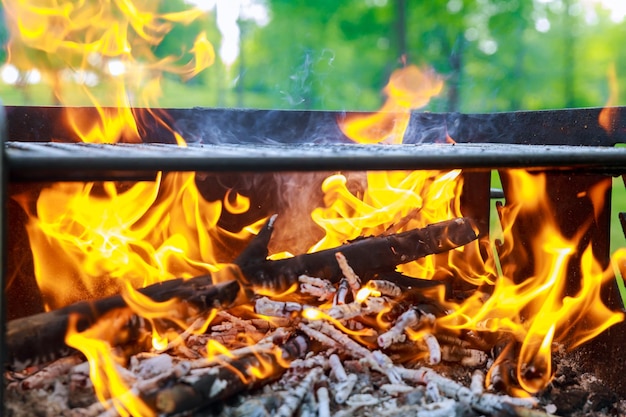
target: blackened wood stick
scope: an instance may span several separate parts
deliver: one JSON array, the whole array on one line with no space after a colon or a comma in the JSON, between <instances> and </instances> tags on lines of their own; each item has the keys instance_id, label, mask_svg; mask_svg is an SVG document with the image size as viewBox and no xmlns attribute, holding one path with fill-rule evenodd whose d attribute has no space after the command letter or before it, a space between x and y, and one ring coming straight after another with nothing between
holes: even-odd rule
<instances>
[{"instance_id":1,"label":"blackened wood stick","mask_svg":"<svg viewBox=\"0 0 626 417\"><path fill-rule=\"evenodd\" d=\"M71 314L78 316L76 327L78 331L83 331L105 314L115 309L128 307L120 294L108 297L90 301L82 301L57 310L13 320L7 323L7 365L16 371L31 365L52 360L70 352L65 343L65 339ZM214 286L211 275L206 275L184 280L180 278L151 285L137 290L158 303L174 298L185 301L201 311L207 311L212 308L219 308L231 305L238 295L240 288L238 281L232 280Z\"/></svg>"},{"instance_id":2,"label":"blackened wood stick","mask_svg":"<svg viewBox=\"0 0 626 417\"><path fill-rule=\"evenodd\" d=\"M300 274L326 279L334 283L338 282L343 275L336 259L336 253L341 252L357 275L365 281L374 274L394 271L397 265L407 263L432 254L442 253L469 243L477 238L476 227L471 219L462 217L435 223L422 228L391 235L361 238L335 248L279 260L244 263L239 266L244 276L252 286L259 286L280 292L285 290L298 281Z\"/></svg>"}]
</instances>

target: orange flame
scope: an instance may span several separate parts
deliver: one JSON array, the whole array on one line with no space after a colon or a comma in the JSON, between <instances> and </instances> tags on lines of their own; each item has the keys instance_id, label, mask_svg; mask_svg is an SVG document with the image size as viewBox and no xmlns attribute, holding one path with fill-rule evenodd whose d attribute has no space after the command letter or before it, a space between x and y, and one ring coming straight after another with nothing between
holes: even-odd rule
<instances>
[{"instance_id":1,"label":"orange flame","mask_svg":"<svg viewBox=\"0 0 626 417\"><path fill-rule=\"evenodd\" d=\"M402 143L410 118L410 110L426 106L431 98L439 94L443 87L443 80L431 69L421 69L414 65L409 65L393 72L387 85L383 90L387 97L385 104L378 112L365 114L361 113L350 113L344 118L338 120L338 124L343 133L349 138L358 143L390 143L397 144Z\"/></svg>"},{"instance_id":2,"label":"orange flame","mask_svg":"<svg viewBox=\"0 0 626 417\"><path fill-rule=\"evenodd\" d=\"M101 184L57 183L41 191L34 213L27 195L22 195L18 199L30 217L27 227L33 253L36 278L48 308L54 309L82 299L100 297L118 292L127 280L134 287L141 287L157 282L178 277L188 277L205 274L219 268L219 243L247 239L262 226L262 222L251 225L237 233L230 232L217 225L224 206L233 206L219 201L207 202L201 195L196 186L193 173L175 173L164 177L159 175L156 182L140 182L125 190L111 181ZM238 196L239 213L248 205L246 197Z\"/></svg>"},{"instance_id":3,"label":"orange flame","mask_svg":"<svg viewBox=\"0 0 626 417\"><path fill-rule=\"evenodd\" d=\"M609 87L609 96L604 108L601 111L599 115L599 124L609 135L615 132L616 126L615 121L619 114L619 110L615 107L619 102L619 89L616 71L614 62L609 67L607 75Z\"/></svg>"},{"instance_id":4,"label":"orange flame","mask_svg":"<svg viewBox=\"0 0 626 417\"><path fill-rule=\"evenodd\" d=\"M109 409L112 405L120 416L151 416L155 415L154 411L140 399L136 392L132 390L132 381L125 380L119 370L125 359L116 355L110 343L111 337L115 330L111 324L117 322L127 323L131 311L126 310L120 310L109 316L103 317L99 322L82 332L76 331L76 324L78 317L74 315L70 316L66 338L67 345L81 351L86 357L89 363L90 378L94 386L96 394L100 402Z\"/></svg>"},{"instance_id":5,"label":"orange flame","mask_svg":"<svg viewBox=\"0 0 626 417\"><path fill-rule=\"evenodd\" d=\"M546 386L552 376L551 355L553 342L567 343L572 348L583 343L624 318L622 313L612 311L605 306L600 295L601 286L613 277L611 271L603 271L599 264L594 258L590 246L584 252L581 261L582 282L579 292L572 296L566 296L567 266L577 247L580 236L570 240L561 237L546 196L544 176L532 175L523 171L510 171L512 194L518 196L518 203L504 208L502 217L504 240L501 259L511 253L515 242L512 227L519 213L531 211L535 217L543 220L542 229L532 242L535 264L533 275L516 284L512 278L521 261L505 264L503 270L494 283L491 296L485 300L483 293L477 293L455 308L454 312L437 320L436 326L456 330L467 330L510 333L522 345L517 368L517 378L522 388L531 394Z\"/></svg>"}]
</instances>

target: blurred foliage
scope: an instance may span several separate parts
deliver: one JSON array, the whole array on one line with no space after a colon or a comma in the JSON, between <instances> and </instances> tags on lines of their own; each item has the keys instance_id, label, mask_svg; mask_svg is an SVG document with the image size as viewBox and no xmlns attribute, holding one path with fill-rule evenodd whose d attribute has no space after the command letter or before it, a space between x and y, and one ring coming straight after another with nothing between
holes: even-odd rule
<instances>
[{"instance_id":1,"label":"blurred foliage","mask_svg":"<svg viewBox=\"0 0 626 417\"><path fill-rule=\"evenodd\" d=\"M604 105L609 97L608 68L615 64L620 91L626 89L626 50L621 46L626 34L626 23L611 20L609 12L598 5L594 8L583 6L583 0L280 0L248 0L265 5L270 17L268 24L260 25L251 20L239 19L241 37L239 59L229 66L219 62L185 85L173 76L158 106L207 106L306 109L376 110L383 101L381 91L393 70L408 62L431 67L446 78L446 89L425 110L438 111L486 112ZM204 18L187 25L177 25L153 51L157 57L176 54L182 63L190 59L189 49L181 53L180 44L191 45L199 32L205 31L218 51L221 38L214 9ZM9 86L2 85L0 91L7 104L22 104L27 96L32 104L49 104L42 88L32 86L29 93L13 94ZM186 6L183 0L160 1L159 12L181 11ZM7 25L0 27L0 43L7 44Z\"/></svg>"}]
</instances>

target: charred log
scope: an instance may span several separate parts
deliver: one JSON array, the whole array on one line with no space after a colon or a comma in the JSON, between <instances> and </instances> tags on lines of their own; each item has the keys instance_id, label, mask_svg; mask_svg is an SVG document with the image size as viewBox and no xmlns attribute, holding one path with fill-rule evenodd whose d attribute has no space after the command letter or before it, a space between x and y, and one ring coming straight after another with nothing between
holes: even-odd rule
<instances>
[{"instance_id":1,"label":"charred log","mask_svg":"<svg viewBox=\"0 0 626 417\"><path fill-rule=\"evenodd\" d=\"M142 399L160 414L170 415L207 406L223 400L245 390L255 389L280 377L287 370L283 365L303 356L308 352L310 342L306 336L300 334L287 341L281 349L280 359L274 353L262 352L240 358L220 366L209 368L200 373L187 376L178 381L174 384L149 395L144 395ZM259 372L267 371L265 375L259 377Z\"/></svg>"},{"instance_id":2,"label":"charred log","mask_svg":"<svg viewBox=\"0 0 626 417\"><path fill-rule=\"evenodd\" d=\"M252 285L264 287L277 291L284 291L297 282L300 275L307 275L325 279L336 284L344 276L336 259L337 252L342 253L356 274L365 282L377 274L394 271L397 265L407 263L432 254L442 253L471 242L477 238L473 222L467 218L457 218L429 225L425 227L391 235L361 238L336 248L274 261L245 262L239 265L244 276ZM271 230L272 226L269 222L265 227Z\"/></svg>"},{"instance_id":3,"label":"charred log","mask_svg":"<svg viewBox=\"0 0 626 417\"><path fill-rule=\"evenodd\" d=\"M104 315L116 309L128 307L121 294L96 300L79 302L57 310L10 321L7 325L7 353L8 365L14 369L20 369L33 364L52 360L70 352L65 343L65 337L71 315L78 316L76 327L78 331L83 331ZM193 278L188 280L176 279L151 285L137 290L157 303L176 298L184 301L199 310L205 310L227 306L234 302L240 289L239 283L234 280L213 286L212 277L208 275Z\"/></svg>"},{"instance_id":4,"label":"charred log","mask_svg":"<svg viewBox=\"0 0 626 417\"><path fill-rule=\"evenodd\" d=\"M235 261L236 267L224 269L218 281L224 284L214 285L215 277L209 275L197 277L188 280L176 279L153 285L137 290L157 302L178 298L201 311L233 305L242 290L247 298L253 296L255 288L269 288L275 291L283 291L298 281L300 275L310 275L336 283L344 276L336 256L341 253L357 275L365 282L379 273L392 273L397 265L409 262L428 255L444 252L466 244L477 238L472 220L465 218L458 218L433 224L423 228L392 235L362 238L336 248L280 260L267 260L267 244L271 236L275 217L271 218L257 236ZM54 311L14 320L7 324L7 357L9 368L18 369L37 363L53 360L69 353L65 340L70 315L78 315L77 331L83 331L108 312L127 306L121 294L96 300L80 302ZM420 281L416 279L414 290L419 291Z\"/></svg>"}]
</instances>

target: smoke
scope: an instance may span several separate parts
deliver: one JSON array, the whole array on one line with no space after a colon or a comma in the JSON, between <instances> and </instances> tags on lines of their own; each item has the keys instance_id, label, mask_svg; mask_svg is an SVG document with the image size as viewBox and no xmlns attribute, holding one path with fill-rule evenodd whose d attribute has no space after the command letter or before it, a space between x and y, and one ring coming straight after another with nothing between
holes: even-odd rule
<instances>
[{"instance_id":1,"label":"smoke","mask_svg":"<svg viewBox=\"0 0 626 417\"><path fill-rule=\"evenodd\" d=\"M174 128L190 143L215 144L248 144L252 145L261 144L269 145L290 144L312 144L351 143L342 133L337 126L337 117L341 117L342 113L338 112L319 111L228 109L218 109L196 108L194 109L172 109L167 111L174 121Z\"/></svg>"}]
</instances>

